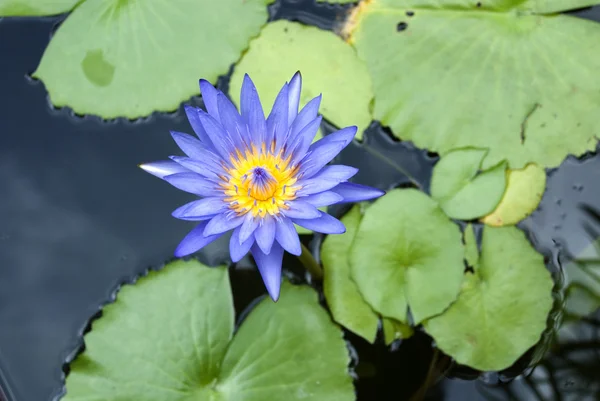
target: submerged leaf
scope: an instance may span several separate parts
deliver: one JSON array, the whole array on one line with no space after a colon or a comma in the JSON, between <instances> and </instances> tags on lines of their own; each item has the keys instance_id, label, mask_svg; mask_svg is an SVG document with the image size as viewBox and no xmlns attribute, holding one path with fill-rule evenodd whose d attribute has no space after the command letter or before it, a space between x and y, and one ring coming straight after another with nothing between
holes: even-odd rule
<instances>
[{"instance_id":1,"label":"submerged leaf","mask_svg":"<svg viewBox=\"0 0 600 401\"><path fill-rule=\"evenodd\" d=\"M332 32L283 20L267 24L257 38L251 41L249 49L236 67L231 79L230 93L234 102L239 104L240 90L244 74L248 72L256 85L266 112L270 109L280 88L280 83L290 79L295 72L300 71L303 78L303 84L300 107L319 94L323 94L321 112L325 118L338 127L358 125L357 138L362 138L362 132L371 121L370 103L373 96L370 78L365 65L357 56L355 50Z\"/></svg>"},{"instance_id":2,"label":"submerged leaf","mask_svg":"<svg viewBox=\"0 0 600 401\"><path fill-rule=\"evenodd\" d=\"M198 79L203 78L213 82L221 75L226 73L230 65L238 59L250 40L267 20L267 4L273 0L174 0L170 2L151 0L142 2L127 0L112 1L86 0L62 23L46 49L39 66L33 75L43 81L49 93L51 102L58 107L69 106L78 114L94 114L105 118L126 117L131 119L148 115L154 111L175 111L181 102L199 93Z\"/></svg>"},{"instance_id":3,"label":"submerged leaf","mask_svg":"<svg viewBox=\"0 0 600 401\"><path fill-rule=\"evenodd\" d=\"M341 220L346 228L346 233L339 235L330 235L325 238L321 251L321 258L324 270L323 290L334 320L338 323L371 343L375 341L378 327L379 317L362 297L355 282L351 279L350 267L348 258L352 243L362 218L360 205L355 205Z\"/></svg>"},{"instance_id":4,"label":"submerged leaf","mask_svg":"<svg viewBox=\"0 0 600 401\"><path fill-rule=\"evenodd\" d=\"M317 294L310 288L284 283L278 304L265 297L245 320L230 344L234 326L234 312L227 268L208 268L195 261L177 261L121 289L114 303L106 306L101 317L93 323L91 331L85 335L86 350L71 364L67 378L65 401L82 399L168 401L196 400L245 401L261 400L288 401L292 393L298 398L314 401L349 401L354 399L352 380L348 373L349 356L341 332L331 321L327 312L319 306Z\"/></svg>"},{"instance_id":5,"label":"submerged leaf","mask_svg":"<svg viewBox=\"0 0 600 401\"><path fill-rule=\"evenodd\" d=\"M385 317L393 318L404 323L408 323L407 310L409 306L415 325L425 319L440 313L452 303L458 294L463 277L464 265L464 250L460 230L448 218L435 202L421 192L413 189L391 191L373 203L366 211L351 248L350 255L351 274L364 298L373 309Z\"/></svg>"},{"instance_id":6,"label":"submerged leaf","mask_svg":"<svg viewBox=\"0 0 600 401\"><path fill-rule=\"evenodd\" d=\"M369 68L375 95L373 115L375 119L390 127L396 136L443 155L454 149L466 147L487 148L491 150L484 163L484 169L507 159L510 168L521 168L531 162L547 167L557 166L569 154L580 155L596 147L598 111L600 107L600 80L596 79L600 66L600 24L566 15L541 15L535 13L554 12L588 4L588 1L487 0L479 3L471 0L440 1L436 0L379 0L362 2L349 19L344 30Z\"/></svg>"},{"instance_id":7,"label":"submerged leaf","mask_svg":"<svg viewBox=\"0 0 600 401\"><path fill-rule=\"evenodd\" d=\"M533 249L523 233L515 227L504 227L500 228L484 227L480 260L477 268L474 273L468 272L459 297L445 312L424 322L425 329L435 340L439 348L460 363L482 371L502 370L513 364L516 360L539 340L541 334L546 327L547 318L553 303L552 295L553 281L544 264L543 257Z\"/></svg>"},{"instance_id":8,"label":"submerged leaf","mask_svg":"<svg viewBox=\"0 0 600 401\"><path fill-rule=\"evenodd\" d=\"M460 149L450 152L442 157L434 167L431 184L431 196L438 201L446 214L451 218L468 220L482 216L492 211L500 201L506 185L505 163L501 163L485 171L478 173L487 151L479 149Z\"/></svg>"},{"instance_id":9,"label":"submerged leaf","mask_svg":"<svg viewBox=\"0 0 600 401\"><path fill-rule=\"evenodd\" d=\"M496 226L513 225L518 223L532 213L538 206L545 190L546 180L546 173L544 169L535 164L529 164L525 168L517 170L509 170L507 176L507 183L505 192L500 202L492 213L482 218L480 221L488 225Z\"/></svg>"},{"instance_id":10,"label":"submerged leaf","mask_svg":"<svg viewBox=\"0 0 600 401\"><path fill-rule=\"evenodd\" d=\"M47 16L61 14L72 10L76 5L85 0L0 0L0 17L23 16Z\"/></svg>"}]
</instances>

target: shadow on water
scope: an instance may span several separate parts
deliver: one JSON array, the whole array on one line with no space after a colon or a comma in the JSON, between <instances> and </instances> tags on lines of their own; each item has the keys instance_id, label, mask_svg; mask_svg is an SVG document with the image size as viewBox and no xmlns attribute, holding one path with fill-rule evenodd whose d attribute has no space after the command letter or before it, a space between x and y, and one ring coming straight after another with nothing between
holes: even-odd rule
<instances>
[{"instance_id":1,"label":"shadow on water","mask_svg":"<svg viewBox=\"0 0 600 401\"><path fill-rule=\"evenodd\" d=\"M27 73L35 70L51 34L62 18L8 19L0 20L0 58L3 62L0 73L0 194L0 340L0 401L48 401L62 389L63 365L81 348L81 336L92 316L99 316L100 306L114 298L116 288L171 258L174 247L193 225L171 218L170 211L192 198L144 173L135 166L141 162L163 159L168 154L180 154L167 132L171 130L190 131L181 110L170 114L160 113L132 122L121 119L105 122L97 118L77 116L67 109L56 110L49 107L44 85L27 79ZM548 189L539 209L521 224L556 276L564 266L566 294L565 325L556 333L551 329L556 316L552 317L544 340L503 373L482 373L457 365L433 347L431 338L421 332L388 348L382 343L371 345L348 332L346 338L350 344L359 400L482 400L541 400L582 401L600 399L597 376L600 369L600 317L596 303L600 296L600 253L589 247L600 235L600 158L592 155L581 160L570 158L549 174ZM356 182L383 188L415 186L427 191L435 155L414 148L410 143L394 141L386 130L374 122L365 134L364 144L353 143L335 161L360 167ZM281 0L270 7L270 19L290 19L332 30L343 18L348 6L318 4L311 0ZM262 282L248 257L230 271L238 321L264 293ZM204 263L215 265L227 260L227 237L208 246L199 256ZM295 282L303 282L303 271L289 254L285 261L288 276ZM600 21L600 6L573 13L579 16ZM554 336L551 352L540 358ZM541 358L539 365L533 370L527 366ZM339 216L346 210L342 207L331 211ZM228 79L222 78L218 86L226 88ZM325 132L334 128L326 124ZM313 249L320 243L317 237Z\"/></svg>"}]
</instances>

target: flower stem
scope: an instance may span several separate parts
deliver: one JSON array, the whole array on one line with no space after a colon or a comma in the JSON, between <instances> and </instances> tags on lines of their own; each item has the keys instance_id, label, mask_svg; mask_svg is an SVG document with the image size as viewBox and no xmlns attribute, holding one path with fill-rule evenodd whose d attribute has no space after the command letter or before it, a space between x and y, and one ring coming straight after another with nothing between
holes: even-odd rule
<instances>
[{"instance_id":1,"label":"flower stem","mask_svg":"<svg viewBox=\"0 0 600 401\"><path fill-rule=\"evenodd\" d=\"M299 258L300 261L309 273L314 280L322 280L323 276L323 271L320 265L316 261L309 249L303 244L301 244L302 252Z\"/></svg>"}]
</instances>

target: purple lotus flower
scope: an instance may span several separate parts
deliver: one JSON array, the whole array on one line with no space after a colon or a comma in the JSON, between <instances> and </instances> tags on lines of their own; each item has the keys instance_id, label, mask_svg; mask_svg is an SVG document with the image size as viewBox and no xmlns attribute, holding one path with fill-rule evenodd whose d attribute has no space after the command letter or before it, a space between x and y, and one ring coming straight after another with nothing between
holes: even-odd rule
<instances>
[{"instance_id":1,"label":"purple lotus flower","mask_svg":"<svg viewBox=\"0 0 600 401\"><path fill-rule=\"evenodd\" d=\"M202 197L175 210L171 215L182 220L199 221L198 225L182 240L175 252L175 256L181 257L195 252L231 230L230 253L234 263L251 251L270 296L276 301L279 297L283 251L296 255L302 254L301 245L294 224L322 233L335 234L345 233L345 227L340 221L316 208L344 202L355 202L376 198L385 193L377 189L347 182L359 170L345 165L325 165L351 142L357 130L354 126L341 129L312 144L322 118L317 114L322 96L315 97L298 113L302 77L299 72L279 92L269 116L265 118L256 88L247 74L244 78L241 93L241 115L227 97L205 80L200 80L200 88L207 111L186 105L185 110L190 123L198 138L180 132L171 132L176 143L187 156L170 156L171 160L142 164L141 168L180 189Z\"/></svg>"}]
</instances>

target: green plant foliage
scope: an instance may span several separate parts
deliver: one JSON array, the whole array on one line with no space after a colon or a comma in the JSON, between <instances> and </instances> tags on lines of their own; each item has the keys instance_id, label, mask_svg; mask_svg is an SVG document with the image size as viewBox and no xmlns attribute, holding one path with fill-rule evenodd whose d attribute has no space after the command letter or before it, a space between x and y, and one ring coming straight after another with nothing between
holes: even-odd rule
<instances>
[{"instance_id":1,"label":"green plant foliage","mask_svg":"<svg viewBox=\"0 0 600 401\"><path fill-rule=\"evenodd\" d=\"M267 20L267 4L273 0L219 0L174 0L170 2L151 0L142 2L130 0L107 1L99 0L87 0L78 6L60 27L46 49L39 66L33 75L43 81L49 93L51 102L57 107L70 106L77 114L94 114L105 118L126 117L131 119L148 115L154 111L173 111L186 99L199 93L198 78L204 78L215 83L218 76L226 73L230 65L238 59L250 40Z\"/></svg>"},{"instance_id":2,"label":"green plant foliage","mask_svg":"<svg viewBox=\"0 0 600 401\"><path fill-rule=\"evenodd\" d=\"M391 191L377 200L366 210L351 248L349 257L352 277L364 298L372 308L383 316L407 323L407 310L409 306L415 324L442 312L456 299L463 279L464 263L464 250L461 233L457 226L453 224L434 201L421 192L413 189L405 189Z\"/></svg>"},{"instance_id":3,"label":"green plant foliage","mask_svg":"<svg viewBox=\"0 0 600 401\"><path fill-rule=\"evenodd\" d=\"M204 400L289 401L291 393L299 400L354 400L354 390L347 369L349 358L341 333L318 303L317 294L310 288L283 283L280 301L275 304L267 297L254 308L233 337L234 312L227 268L208 268L195 261L177 261L156 272L151 272L133 285L123 286L114 303L105 307L101 318L95 321L90 332L85 335L86 350L72 363L66 382L66 401L83 399L169 401Z\"/></svg>"},{"instance_id":4,"label":"green plant foliage","mask_svg":"<svg viewBox=\"0 0 600 401\"><path fill-rule=\"evenodd\" d=\"M463 235L463 241L465 245L465 259L468 265L472 267L476 267L478 263L479 259L479 252L478 247L474 233L472 225L468 224L465 228Z\"/></svg>"},{"instance_id":5,"label":"green plant foliage","mask_svg":"<svg viewBox=\"0 0 600 401\"><path fill-rule=\"evenodd\" d=\"M317 2L321 2L336 3L356 3L360 0L317 0Z\"/></svg>"},{"instance_id":6,"label":"green plant foliage","mask_svg":"<svg viewBox=\"0 0 600 401\"><path fill-rule=\"evenodd\" d=\"M546 173L544 169L535 164L529 164L525 168L516 170L508 170L507 175L507 183L505 192L500 202L492 213L482 218L481 221L488 225L496 226L513 225L519 222L536 210L544 194L546 183Z\"/></svg>"},{"instance_id":7,"label":"green plant foliage","mask_svg":"<svg viewBox=\"0 0 600 401\"><path fill-rule=\"evenodd\" d=\"M597 118L600 107L600 80L596 79L600 66L600 24L566 15L541 15L589 4L589 1L487 0L479 8L474 0L454 0L442 2L438 0L378 0L362 2L348 20L344 32L368 67L373 83L375 97L373 117L390 127L396 136L444 155L454 149L466 147L486 148L490 151L482 167L486 169L506 159L511 169L518 169L533 161L543 167L556 167L569 154L580 155L596 147Z\"/></svg>"},{"instance_id":8,"label":"green plant foliage","mask_svg":"<svg viewBox=\"0 0 600 401\"><path fill-rule=\"evenodd\" d=\"M386 345L390 345L394 341L400 339L404 339L408 338L412 336L414 332L413 328L409 325L389 318L383 318L382 322L384 338Z\"/></svg>"},{"instance_id":9,"label":"green plant foliage","mask_svg":"<svg viewBox=\"0 0 600 401\"><path fill-rule=\"evenodd\" d=\"M478 149L461 149L450 152L442 157L434 168L431 183L431 196L438 201L446 214L451 218L467 220L483 216L493 211L502 198L506 184L505 163L501 163L485 171L479 173L483 161L487 151Z\"/></svg>"},{"instance_id":10,"label":"green plant foliage","mask_svg":"<svg viewBox=\"0 0 600 401\"><path fill-rule=\"evenodd\" d=\"M484 227L480 259L473 273L467 272L460 295L456 301L442 314L424 322L425 329L435 340L438 347L445 353L455 358L457 362L484 371L500 370L508 367L539 340L541 334L546 327L547 318L553 303L552 295L553 281L543 262L543 257L533 249L523 233L515 227Z\"/></svg>"},{"instance_id":11,"label":"green plant foliage","mask_svg":"<svg viewBox=\"0 0 600 401\"><path fill-rule=\"evenodd\" d=\"M322 93L323 97L320 110L324 117L337 126L342 127L354 125L358 126L357 138L362 138L362 132L371 121L370 104L373 96L370 78L366 66L357 56L355 50L332 32L284 20L280 20L266 25L257 38L251 41L249 49L237 65L231 79L230 94L234 102L238 104L244 74L248 73L252 78L260 95L265 111L270 110L277 94L281 88L281 83L290 79L296 71L301 71L303 78L303 85L300 102L301 107L313 98Z\"/></svg>"},{"instance_id":12,"label":"green plant foliage","mask_svg":"<svg viewBox=\"0 0 600 401\"><path fill-rule=\"evenodd\" d=\"M566 281L565 298L565 313L568 319L578 319L590 315L600 308L600 242L597 238L594 242L587 247L573 260L565 264L564 268Z\"/></svg>"},{"instance_id":13,"label":"green plant foliage","mask_svg":"<svg viewBox=\"0 0 600 401\"><path fill-rule=\"evenodd\" d=\"M83 0L0 0L0 17L23 16L47 16L61 14L71 10Z\"/></svg>"}]
</instances>

